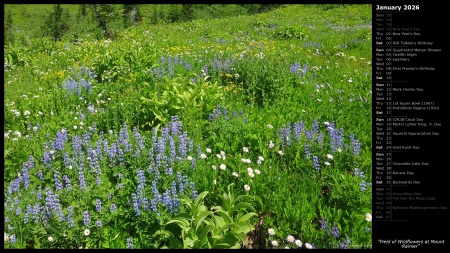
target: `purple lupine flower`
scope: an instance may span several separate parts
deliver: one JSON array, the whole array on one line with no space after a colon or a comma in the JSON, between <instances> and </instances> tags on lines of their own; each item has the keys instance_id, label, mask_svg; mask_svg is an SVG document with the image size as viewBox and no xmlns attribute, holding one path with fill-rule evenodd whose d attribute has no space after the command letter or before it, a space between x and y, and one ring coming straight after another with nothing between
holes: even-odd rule
<instances>
[{"instance_id":1,"label":"purple lupine flower","mask_svg":"<svg viewBox=\"0 0 450 253\"><path fill-rule=\"evenodd\" d=\"M300 123L295 122L293 125L294 135L294 139L295 141L299 141L300 139L301 134L303 130L304 124L302 120Z\"/></svg>"},{"instance_id":2,"label":"purple lupine flower","mask_svg":"<svg viewBox=\"0 0 450 253\"><path fill-rule=\"evenodd\" d=\"M82 169L80 167L79 171L79 175L80 185L81 190L83 191L87 190L86 181L85 183L84 173Z\"/></svg>"},{"instance_id":3,"label":"purple lupine flower","mask_svg":"<svg viewBox=\"0 0 450 253\"><path fill-rule=\"evenodd\" d=\"M133 247L134 249L133 242L132 238L127 238L127 245L126 243L127 249L133 249Z\"/></svg>"},{"instance_id":4,"label":"purple lupine flower","mask_svg":"<svg viewBox=\"0 0 450 253\"><path fill-rule=\"evenodd\" d=\"M334 224L332 228L332 235L337 239L339 239L339 229L335 223Z\"/></svg>"},{"instance_id":5,"label":"purple lupine flower","mask_svg":"<svg viewBox=\"0 0 450 253\"><path fill-rule=\"evenodd\" d=\"M38 193L37 191L36 196L38 200L42 200L42 195L41 186L38 187Z\"/></svg>"},{"instance_id":6,"label":"purple lupine flower","mask_svg":"<svg viewBox=\"0 0 450 253\"><path fill-rule=\"evenodd\" d=\"M32 214L34 221L34 223L38 223L39 222L39 218L40 206L38 203L35 203L33 209Z\"/></svg>"},{"instance_id":7,"label":"purple lupine flower","mask_svg":"<svg viewBox=\"0 0 450 253\"><path fill-rule=\"evenodd\" d=\"M97 185L100 185L101 184L101 180L99 176L98 177L97 175L96 180Z\"/></svg>"},{"instance_id":8,"label":"purple lupine flower","mask_svg":"<svg viewBox=\"0 0 450 253\"><path fill-rule=\"evenodd\" d=\"M60 190L64 189L63 188L63 186L60 180L59 173L59 171L57 170L54 171L54 176L55 188L57 191Z\"/></svg>"},{"instance_id":9,"label":"purple lupine flower","mask_svg":"<svg viewBox=\"0 0 450 253\"><path fill-rule=\"evenodd\" d=\"M110 210L112 214L117 208L116 204L112 203L110 207Z\"/></svg>"},{"instance_id":10,"label":"purple lupine flower","mask_svg":"<svg viewBox=\"0 0 450 253\"><path fill-rule=\"evenodd\" d=\"M184 194L184 186L182 176L180 172L177 172L177 179L179 190L180 193Z\"/></svg>"},{"instance_id":11,"label":"purple lupine flower","mask_svg":"<svg viewBox=\"0 0 450 253\"><path fill-rule=\"evenodd\" d=\"M44 152L43 159L43 161L46 167L51 168L51 159L50 152Z\"/></svg>"},{"instance_id":12,"label":"purple lupine flower","mask_svg":"<svg viewBox=\"0 0 450 253\"><path fill-rule=\"evenodd\" d=\"M354 168L354 175L358 176L358 177L362 178L366 177L364 175L364 173L362 170L361 172L359 168Z\"/></svg>"},{"instance_id":13,"label":"purple lupine flower","mask_svg":"<svg viewBox=\"0 0 450 253\"><path fill-rule=\"evenodd\" d=\"M50 188L47 188L45 189L46 193L46 199L45 197L46 204L45 202L46 211L45 213L48 218L52 218L53 217L53 213L52 211L54 208L53 198L53 194Z\"/></svg>"},{"instance_id":14,"label":"purple lupine flower","mask_svg":"<svg viewBox=\"0 0 450 253\"><path fill-rule=\"evenodd\" d=\"M87 107L89 113L91 113L91 114L95 112L95 106L89 103Z\"/></svg>"},{"instance_id":15,"label":"purple lupine flower","mask_svg":"<svg viewBox=\"0 0 450 253\"><path fill-rule=\"evenodd\" d=\"M10 235L9 239L10 237L10 244L12 244L16 241L16 237L15 234L11 234L13 235Z\"/></svg>"},{"instance_id":16,"label":"purple lupine flower","mask_svg":"<svg viewBox=\"0 0 450 253\"><path fill-rule=\"evenodd\" d=\"M318 159L318 158L317 156L313 156L313 162L315 169L317 169L319 172L321 168L320 169L320 165Z\"/></svg>"},{"instance_id":17,"label":"purple lupine flower","mask_svg":"<svg viewBox=\"0 0 450 253\"><path fill-rule=\"evenodd\" d=\"M172 200L170 196L170 190L166 190L162 195L162 204L164 204L164 206L170 210L172 210L173 206L172 208Z\"/></svg>"},{"instance_id":18,"label":"purple lupine flower","mask_svg":"<svg viewBox=\"0 0 450 253\"><path fill-rule=\"evenodd\" d=\"M323 143L323 136L322 132L319 132L319 134L317 136L318 143L322 145Z\"/></svg>"},{"instance_id":19,"label":"purple lupine flower","mask_svg":"<svg viewBox=\"0 0 450 253\"><path fill-rule=\"evenodd\" d=\"M198 158L201 158L202 150L201 152L201 147L198 143L197 148L197 154Z\"/></svg>"},{"instance_id":20,"label":"purple lupine flower","mask_svg":"<svg viewBox=\"0 0 450 253\"><path fill-rule=\"evenodd\" d=\"M181 131L181 122L178 121L178 117L176 114L175 116L171 116L170 129L172 135L174 136L178 135Z\"/></svg>"},{"instance_id":21,"label":"purple lupine flower","mask_svg":"<svg viewBox=\"0 0 450 253\"><path fill-rule=\"evenodd\" d=\"M139 217L140 213L139 205L137 197L135 193L132 193L131 196L133 204L133 209L135 210L136 214L137 217L138 215Z\"/></svg>"},{"instance_id":22,"label":"purple lupine flower","mask_svg":"<svg viewBox=\"0 0 450 253\"><path fill-rule=\"evenodd\" d=\"M43 174L41 170L38 171L38 176L40 180L44 180L44 178Z\"/></svg>"},{"instance_id":23,"label":"purple lupine flower","mask_svg":"<svg viewBox=\"0 0 450 253\"><path fill-rule=\"evenodd\" d=\"M97 220L96 223L97 228L98 227L102 227L102 223L101 220Z\"/></svg>"},{"instance_id":24,"label":"purple lupine flower","mask_svg":"<svg viewBox=\"0 0 450 253\"><path fill-rule=\"evenodd\" d=\"M99 212L102 210L101 202L100 199L96 199L96 211Z\"/></svg>"},{"instance_id":25,"label":"purple lupine flower","mask_svg":"<svg viewBox=\"0 0 450 253\"><path fill-rule=\"evenodd\" d=\"M64 150L64 146L67 141L67 131L64 127L62 130L57 132L57 135L55 139L54 138L55 150L60 150L60 151Z\"/></svg>"},{"instance_id":26,"label":"purple lupine flower","mask_svg":"<svg viewBox=\"0 0 450 253\"><path fill-rule=\"evenodd\" d=\"M312 128L313 134L315 134L319 132L319 123L317 119L315 119L313 123Z\"/></svg>"},{"instance_id":27,"label":"purple lupine flower","mask_svg":"<svg viewBox=\"0 0 450 253\"><path fill-rule=\"evenodd\" d=\"M340 246L339 244L340 248L341 249L346 249L347 248L345 242L346 241L344 241L340 242Z\"/></svg>"},{"instance_id":28,"label":"purple lupine flower","mask_svg":"<svg viewBox=\"0 0 450 253\"><path fill-rule=\"evenodd\" d=\"M67 175L63 175L63 179L66 185L66 189L69 190L71 190L70 180Z\"/></svg>"},{"instance_id":29,"label":"purple lupine flower","mask_svg":"<svg viewBox=\"0 0 450 253\"><path fill-rule=\"evenodd\" d=\"M26 208L26 212L24 216L24 223L27 224L28 222L29 215L32 213L32 207L29 203Z\"/></svg>"},{"instance_id":30,"label":"purple lupine flower","mask_svg":"<svg viewBox=\"0 0 450 253\"><path fill-rule=\"evenodd\" d=\"M89 226L90 224L90 218L89 213L88 211L84 211L83 215L83 219L85 226Z\"/></svg>"},{"instance_id":31,"label":"purple lupine flower","mask_svg":"<svg viewBox=\"0 0 450 253\"><path fill-rule=\"evenodd\" d=\"M186 149L187 133L185 132L179 136L179 141L178 152L179 154L181 159L184 159L186 156Z\"/></svg>"},{"instance_id":32,"label":"purple lupine flower","mask_svg":"<svg viewBox=\"0 0 450 253\"><path fill-rule=\"evenodd\" d=\"M15 214L16 212L16 216L19 216L22 212L21 208L19 207L17 207L16 210Z\"/></svg>"},{"instance_id":33,"label":"purple lupine flower","mask_svg":"<svg viewBox=\"0 0 450 253\"><path fill-rule=\"evenodd\" d=\"M119 165L122 166L124 165L124 155L123 150L119 147L117 151L119 160Z\"/></svg>"},{"instance_id":34,"label":"purple lupine flower","mask_svg":"<svg viewBox=\"0 0 450 253\"><path fill-rule=\"evenodd\" d=\"M190 185L191 192L192 194L192 198L195 200L198 196L198 194L196 190L195 191L195 186L194 182L191 182Z\"/></svg>"},{"instance_id":35,"label":"purple lupine flower","mask_svg":"<svg viewBox=\"0 0 450 253\"><path fill-rule=\"evenodd\" d=\"M23 180L25 188L26 189L28 189L30 184L30 180L27 166L26 164L28 163L24 163L24 167L22 171L23 175Z\"/></svg>"},{"instance_id":36,"label":"purple lupine flower","mask_svg":"<svg viewBox=\"0 0 450 253\"><path fill-rule=\"evenodd\" d=\"M172 163L175 161L176 153L176 149L175 142L172 136L169 136L170 153L169 161Z\"/></svg>"},{"instance_id":37,"label":"purple lupine flower","mask_svg":"<svg viewBox=\"0 0 450 253\"><path fill-rule=\"evenodd\" d=\"M69 167L71 165L71 161L68 153L66 152L64 152L63 155L63 160L66 167Z\"/></svg>"},{"instance_id":38,"label":"purple lupine flower","mask_svg":"<svg viewBox=\"0 0 450 253\"><path fill-rule=\"evenodd\" d=\"M57 194L53 194L53 203L54 209L59 217L60 221L64 221L64 215L63 215L59 199L59 196Z\"/></svg>"},{"instance_id":39,"label":"purple lupine flower","mask_svg":"<svg viewBox=\"0 0 450 253\"><path fill-rule=\"evenodd\" d=\"M207 66L203 66L201 70L201 74L204 79L207 75L208 70Z\"/></svg>"},{"instance_id":40,"label":"purple lupine flower","mask_svg":"<svg viewBox=\"0 0 450 253\"><path fill-rule=\"evenodd\" d=\"M327 226L327 224L326 220L322 217L320 224L321 228L325 230L327 232L325 233L329 233L330 232Z\"/></svg>"},{"instance_id":41,"label":"purple lupine flower","mask_svg":"<svg viewBox=\"0 0 450 253\"><path fill-rule=\"evenodd\" d=\"M73 226L75 225L72 217L73 212L73 208L74 207L71 206L67 207L68 212L67 219L69 224L69 228L75 227Z\"/></svg>"},{"instance_id":42,"label":"purple lupine flower","mask_svg":"<svg viewBox=\"0 0 450 253\"><path fill-rule=\"evenodd\" d=\"M72 137L72 147L74 152L73 155L74 161L79 162L81 157L82 151L81 140L80 136L76 135Z\"/></svg>"}]
</instances>

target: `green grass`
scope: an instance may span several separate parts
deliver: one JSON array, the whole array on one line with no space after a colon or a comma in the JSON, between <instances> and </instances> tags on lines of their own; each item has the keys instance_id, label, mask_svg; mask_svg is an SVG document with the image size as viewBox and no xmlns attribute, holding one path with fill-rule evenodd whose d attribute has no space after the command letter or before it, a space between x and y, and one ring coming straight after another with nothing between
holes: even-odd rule
<instances>
[{"instance_id":1,"label":"green grass","mask_svg":"<svg viewBox=\"0 0 450 253\"><path fill-rule=\"evenodd\" d=\"M371 185L361 191L361 184L371 182L372 125L371 74L371 5L292 5L263 14L193 21L184 23L150 25L146 23L120 31L114 40L99 39L91 33L80 32L77 43L67 36L55 43L46 38L29 37L26 43L16 43L5 48L4 110L5 154L5 234L15 235L15 242L5 241L5 248L131 248L128 239L132 239L134 248L213 247L243 246L242 233L250 228L262 233L262 247L273 248L272 240L277 240L280 247L298 247L285 241L288 235L317 248L339 248L341 243L354 247L371 248L371 224L364 216L371 211ZM226 205L219 197L227 193L229 184L234 184L234 194L247 196L251 206L230 211L229 216L235 224L229 230L221 229L228 216L211 207ZM48 6L23 7L24 16L17 16L21 9L14 5L8 5L14 14L14 24L21 29L32 28L29 18L38 21ZM192 210L177 200L183 184L185 194L192 199L201 192L208 191L200 209ZM206 240L204 232L193 233L168 221L192 215L193 228L214 233L215 242ZM31 213L25 223L27 205L43 207L36 223ZM59 206L46 206L46 198L53 195L46 188L58 195ZM241 216L254 211L256 216L240 223ZM183 132L172 132L172 125L179 121ZM77 138L84 139L81 154L76 149ZM87 210L90 215L90 224L85 224L83 214ZM70 179L71 190L66 189L63 175ZM175 209L170 211L170 203L157 195L172 199ZM65 136L64 146L59 148L54 143ZM80 171L86 182L86 190L81 189ZM333 225L339 229L339 239L331 233ZM321 227L322 218L327 222L330 233ZM138 200L139 216L133 204L136 195ZM102 202L102 211L96 209L96 199ZM117 212L110 212L111 203L117 206ZM75 226L69 227L68 214L73 220ZM272 227L276 233L272 236L266 231ZM26 173L31 181L25 188ZM42 192L42 199L37 198L39 186ZM96 220L101 220L102 227L95 226ZM77 11L77 7L70 5L69 11ZM137 175L143 172L145 183ZM30 158L35 165L25 164ZM365 175L357 176L356 168ZM177 173L187 178L179 180ZM58 207L64 217L61 222ZM170 152L175 147L175 158ZM59 190L58 180L64 188ZM91 234L83 235L87 228Z\"/></svg>"}]
</instances>

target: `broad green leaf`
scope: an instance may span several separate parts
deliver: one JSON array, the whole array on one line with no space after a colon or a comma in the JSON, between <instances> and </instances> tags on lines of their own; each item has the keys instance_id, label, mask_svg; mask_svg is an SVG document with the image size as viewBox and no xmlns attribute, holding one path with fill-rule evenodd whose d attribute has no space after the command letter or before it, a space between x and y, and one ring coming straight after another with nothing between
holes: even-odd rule
<instances>
[{"instance_id":1,"label":"broad green leaf","mask_svg":"<svg viewBox=\"0 0 450 253\"><path fill-rule=\"evenodd\" d=\"M205 218L210 215L214 213L211 211L201 211L203 212L199 213L195 220L194 224L196 224L196 231L198 228L202 223Z\"/></svg>"},{"instance_id":2,"label":"broad green leaf","mask_svg":"<svg viewBox=\"0 0 450 253\"><path fill-rule=\"evenodd\" d=\"M218 213L223 219L225 223L229 224L233 223L233 220L230 215L226 212L221 210L217 210L216 213Z\"/></svg>"},{"instance_id":3,"label":"broad green leaf","mask_svg":"<svg viewBox=\"0 0 450 253\"><path fill-rule=\"evenodd\" d=\"M244 222L248 220L252 217L257 215L257 213L251 212L252 213L248 213L239 218L237 222Z\"/></svg>"}]
</instances>

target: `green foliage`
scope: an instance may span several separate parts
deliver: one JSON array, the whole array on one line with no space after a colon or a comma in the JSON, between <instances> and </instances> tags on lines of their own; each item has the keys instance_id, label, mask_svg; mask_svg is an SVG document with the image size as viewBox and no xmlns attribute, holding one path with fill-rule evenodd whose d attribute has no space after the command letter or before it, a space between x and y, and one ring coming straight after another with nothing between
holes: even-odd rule
<instances>
[{"instance_id":1,"label":"green foliage","mask_svg":"<svg viewBox=\"0 0 450 253\"><path fill-rule=\"evenodd\" d=\"M295 26L285 25L287 26L282 26L275 29L272 34L272 37L276 39L290 40L295 39L299 40L303 40L308 38L310 33L308 28L307 28L303 26Z\"/></svg>"},{"instance_id":2,"label":"green foliage","mask_svg":"<svg viewBox=\"0 0 450 253\"><path fill-rule=\"evenodd\" d=\"M252 16L239 16L250 12L257 14L265 5L195 5L185 9L181 5L139 5L143 20L125 29L124 5L95 6L110 33L107 38L92 5L61 5L70 15L68 20L70 28L56 43L43 36L39 29L53 9L54 5L5 5L5 13L11 12L14 43L4 47L4 105L5 248L198 248L237 248L250 246L252 237L258 235L252 246L272 248L271 240L277 240L280 247L298 248L285 240L288 235L319 248L336 248L348 237L352 247L371 247L371 222L364 216L371 213L372 132L371 69L371 5L348 5L324 9L319 5L290 5L273 11ZM53 218L48 217L46 201L51 195L46 188L57 194L64 221L60 221L58 210L51 210ZM340 150L331 149L330 122L343 134ZM320 227L321 218L326 219L330 227L336 224L341 236L339 241ZM67 132L67 142L63 149L56 148L55 137L64 136ZM36 204L40 211L37 222L26 208ZM73 206L74 227L68 225L68 206ZM86 191L80 188L81 169L86 181ZM209 192L197 200L188 200L198 192ZM90 215L90 224L86 226L83 215L86 210ZM96 211L96 199L101 199L102 210ZM179 210L178 193L185 194ZM273 228L277 235L268 236L267 228ZM79 138L82 152L74 152ZM317 157L321 170L316 169L313 157ZM64 175L69 179L72 190L68 190ZM355 152L354 143L360 144L360 152ZM25 182L29 176L31 184L26 189ZM58 179L64 188L56 190ZM114 202L117 208L114 212L109 209ZM181 15L170 18L172 11ZM355 173L357 167L365 176ZM35 165L27 170L31 160ZM95 225L100 219L104 226ZM180 19L171 25L173 18Z\"/></svg>"},{"instance_id":3,"label":"green foliage","mask_svg":"<svg viewBox=\"0 0 450 253\"><path fill-rule=\"evenodd\" d=\"M5 46L9 44L9 43L13 44L14 43L13 24L12 14L10 10L6 13L4 24L4 44Z\"/></svg>"},{"instance_id":4,"label":"green foliage","mask_svg":"<svg viewBox=\"0 0 450 253\"><path fill-rule=\"evenodd\" d=\"M53 12L48 15L43 26L41 28L42 32L44 36L50 36L56 43L56 41L61 39L64 34L69 30L69 24L68 20L70 19L70 15L67 11L67 9L65 13L64 11L60 4L56 4L54 7Z\"/></svg>"},{"instance_id":5,"label":"green foliage","mask_svg":"<svg viewBox=\"0 0 450 253\"><path fill-rule=\"evenodd\" d=\"M184 249L221 248L239 248L244 241L247 233L254 229L250 219L258 214L251 212L245 213L246 209L252 210L254 208L248 203L239 201L240 199L250 196L241 195L235 198L232 188L232 183L228 187L228 193L224 193L223 198L221 195L222 206L215 206L210 209L203 204L203 200L209 192L201 192L194 203L190 198L181 195L180 200L185 206L185 211L181 213L165 224L177 224L181 229L181 238L183 242L182 246ZM174 248L182 245L175 243Z\"/></svg>"},{"instance_id":6,"label":"green foliage","mask_svg":"<svg viewBox=\"0 0 450 253\"><path fill-rule=\"evenodd\" d=\"M197 83L184 76L179 76L172 79L164 80L153 85L146 83L142 83L143 94L140 99L142 103L140 109L141 117L144 126L159 128L167 123L170 119L171 115L179 115L183 118L197 117L206 121L208 114L212 109L222 98L221 88L216 82L212 83L208 81L208 77L202 78L197 77Z\"/></svg>"}]
</instances>

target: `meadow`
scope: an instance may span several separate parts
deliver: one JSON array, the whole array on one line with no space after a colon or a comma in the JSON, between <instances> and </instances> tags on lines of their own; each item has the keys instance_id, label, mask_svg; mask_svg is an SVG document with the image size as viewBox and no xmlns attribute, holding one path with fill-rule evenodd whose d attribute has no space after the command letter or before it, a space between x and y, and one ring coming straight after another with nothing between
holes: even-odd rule
<instances>
[{"instance_id":1,"label":"meadow","mask_svg":"<svg viewBox=\"0 0 450 253\"><path fill-rule=\"evenodd\" d=\"M75 39L52 41L48 38L31 38L4 48L4 248L153 248L372 248L372 26L371 5L307 5L287 6L261 14L199 20L169 24L149 24L145 22L122 31L113 39L100 39L88 33Z\"/></svg>"}]
</instances>

